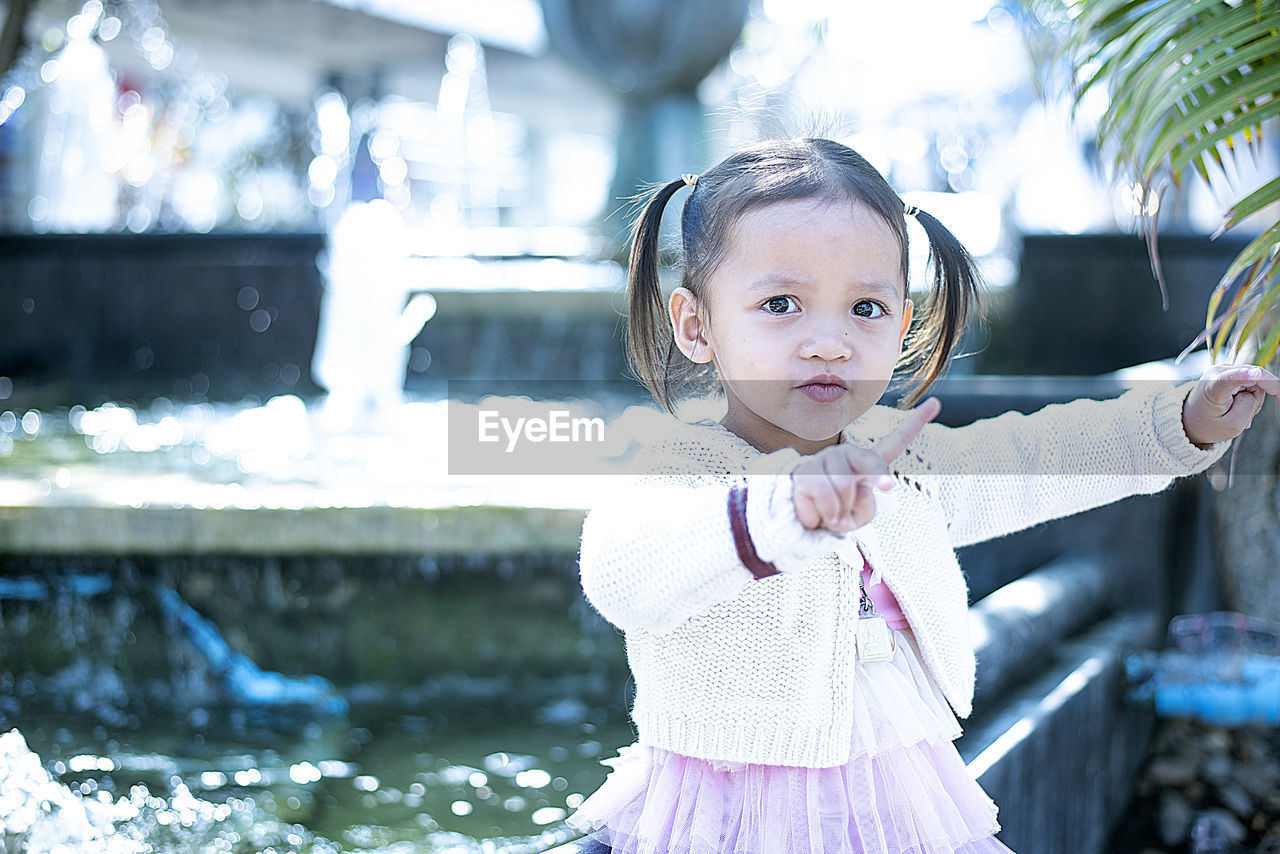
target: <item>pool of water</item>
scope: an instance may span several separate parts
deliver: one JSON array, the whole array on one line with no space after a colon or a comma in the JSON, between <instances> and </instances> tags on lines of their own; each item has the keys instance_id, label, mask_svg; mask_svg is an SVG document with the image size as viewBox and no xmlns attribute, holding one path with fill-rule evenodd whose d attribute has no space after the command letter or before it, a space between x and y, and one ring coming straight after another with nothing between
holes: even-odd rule
<instances>
[{"instance_id":1,"label":"pool of water","mask_svg":"<svg viewBox=\"0 0 1280 854\"><path fill-rule=\"evenodd\" d=\"M439 561L426 573L415 558L338 562L313 559L37 557L0 560L0 734L0 779L0 851L48 854L67 851L244 852L539 852L572 837L561 820L602 782L608 769L599 763L633 740L626 713L628 694L620 638L582 599L570 555L496 561L473 557ZM206 642L161 607L156 591L181 591L230 645L265 669L297 679L321 678L344 702L332 708L296 701L262 702L239 697L226 683L217 658L202 654ZM33 808L73 834L71 843L27 828L11 839L21 799L36 804L61 803L65 809ZM78 832L71 816L90 807L114 828L114 848Z\"/></svg>"},{"instance_id":2,"label":"pool of water","mask_svg":"<svg viewBox=\"0 0 1280 854\"><path fill-rule=\"evenodd\" d=\"M110 726L52 710L23 712L19 721L0 713L0 732L16 728L64 794L115 820L107 843L82 837L76 850L180 852L417 852L449 854L538 852L574 837L561 820L602 782L608 770L600 762L634 739L623 709L550 708L535 714L486 704L448 709L355 709L342 722L256 722L233 710L192 719L149 720L137 727ZM0 779L0 820L24 787L9 756L8 776ZM46 833L15 850L46 854L59 850ZM62 831L75 832L68 820Z\"/></svg>"}]
</instances>

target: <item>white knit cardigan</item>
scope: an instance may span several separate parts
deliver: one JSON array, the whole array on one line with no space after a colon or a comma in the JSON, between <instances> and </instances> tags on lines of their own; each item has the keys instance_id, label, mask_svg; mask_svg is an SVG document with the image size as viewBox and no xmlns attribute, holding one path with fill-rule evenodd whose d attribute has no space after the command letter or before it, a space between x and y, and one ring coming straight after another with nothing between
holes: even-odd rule
<instances>
[{"instance_id":1,"label":"white knit cardigan","mask_svg":"<svg viewBox=\"0 0 1280 854\"><path fill-rule=\"evenodd\" d=\"M1188 441L1181 424L1181 407L1192 384L1136 389L1110 401L1079 400L1026 415L1011 413L959 428L930 424L893 465L896 483L871 524L847 536L807 530L795 519L789 473L801 459L792 448L765 455L716 423L687 425L637 455L634 488L594 506L584 522L580 556L581 583L589 602L622 631L637 690L632 713L642 743L705 759L814 767L838 766L848 759L853 730L854 636L859 598L860 547L894 594L918 641L925 666L959 716L969 716L976 663L968 634L968 591L953 549L1133 495L1163 490L1175 477L1202 471L1222 454L1226 442L1203 451ZM776 563L781 573L758 579L739 561L727 514L728 488L748 484L747 526L760 558ZM865 446L891 430L905 414L879 405L845 429L841 440Z\"/></svg>"}]
</instances>

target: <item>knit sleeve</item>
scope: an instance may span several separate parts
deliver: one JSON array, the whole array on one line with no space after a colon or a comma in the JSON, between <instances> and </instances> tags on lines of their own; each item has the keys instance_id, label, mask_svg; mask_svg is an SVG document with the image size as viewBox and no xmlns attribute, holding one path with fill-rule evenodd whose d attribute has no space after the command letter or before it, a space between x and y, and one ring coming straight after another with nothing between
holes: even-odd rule
<instances>
[{"instance_id":1,"label":"knit sleeve","mask_svg":"<svg viewBox=\"0 0 1280 854\"><path fill-rule=\"evenodd\" d=\"M778 576L756 579L739 559L730 526L727 498L731 486L747 484L747 527L760 558L774 563L782 573L799 571L816 556L832 549L834 535L802 528L790 503L790 472L801 459L792 449L741 461L700 446L679 447L668 443L640 454L624 486L591 509L583 524L579 564L582 588L592 606L618 628L665 632L737 595L745 585L775 583Z\"/></svg>"},{"instance_id":2,"label":"knit sleeve","mask_svg":"<svg viewBox=\"0 0 1280 854\"><path fill-rule=\"evenodd\" d=\"M952 543L961 546L997 537L1052 519L1077 513L1137 494L1163 491L1175 478L1201 472L1221 456L1229 442L1201 450L1187 439L1181 423L1182 405L1194 383L1179 386L1136 388L1113 400L1082 400L1047 406L1030 416L1012 412L956 429L930 424L917 442L929 461L926 475L948 518Z\"/></svg>"}]
</instances>

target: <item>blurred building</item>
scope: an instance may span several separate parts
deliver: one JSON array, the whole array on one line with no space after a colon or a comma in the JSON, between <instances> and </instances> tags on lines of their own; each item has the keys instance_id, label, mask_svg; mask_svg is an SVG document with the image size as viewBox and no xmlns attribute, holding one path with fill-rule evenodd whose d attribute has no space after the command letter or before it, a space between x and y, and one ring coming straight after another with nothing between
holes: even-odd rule
<instances>
[{"instance_id":1,"label":"blurred building","mask_svg":"<svg viewBox=\"0 0 1280 854\"><path fill-rule=\"evenodd\" d=\"M1048 102L1035 93L1036 61L1026 48L1027 7L1009 0L920 0L868 5L819 0L751 0L740 37L719 64L713 55L684 85L679 118L638 135L630 124L644 66L614 28L582 28L598 42L589 62L569 63L546 28L543 0L40 0L26 23L28 49L0 83L0 230L11 232L330 231L349 202L382 198L401 212L418 255L606 257L616 249L629 187L705 168L731 148L768 135L820 134L846 141L867 156L906 197L942 218L980 258L989 281L998 288L1015 280L1022 233L1134 232L1139 217L1159 209L1163 229L1204 234L1217 230L1222 198L1198 181L1153 197L1113 174L1089 140L1106 98L1099 92L1072 116L1064 96ZM699 30L681 23L691 7L714 11L718 0L665 4L655 2L634 41L655 51L692 54ZM604 20L636 18L635 8L603 0L596 6L556 0L554 22L590 11ZM638 147L666 149L634 179L613 175L620 156ZM1275 151L1268 148L1252 173L1229 176L1246 189L1274 171ZM923 240L912 266L925 265Z\"/></svg>"},{"instance_id":2,"label":"blurred building","mask_svg":"<svg viewBox=\"0 0 1280 854\"><path fill-rule=\"evenodd\" d=\"M36 4L25 29L31 46L4 80L0 98L0 227L8 231L97 231L324 230L351 197L386 197L414 224L448 236L452 226L584 226L600 220L611 172L618 99L605 87L549 53L537 0L487 0L475 3L320 0L182 0L73 3L50 0Z\"/></svg>"},{"instance_id":3,"label":"blurred building","mask_svg":"<svg viewBox=\"0 0 1280 854\"><path fill-rule=\"evenodd\" d=\"M540 0L226 0L40 0L25 26L29 48L0 84L0 228L10 232L95 231L327 230L349 198L382 196L397 206L417 231L456 250L527 239L483 229L495 226L566 228L539 236L549 255L593 250L589 239L571 229L597 227L623 204L621 185L609 187L633 84L606 73L611 53L598 51L592 74L552 51ZM696 88L702 127L670 127L659 139L686 138L645 181L702 169L732 146L767 134L817 132L847 140L870 158L900 190L943 194L929 203L992 259L992 280L1007 283L1014 275L1012 246L1021 232L1127 231L1155 203L1113 179L1087 141L1101 104L1086 103L1073 121L1065 107L1037 99L1018 4L985 0L864 5L754 0L737 46ZM1197 184L1166 203L1163 224L1204 233L1216 229L1219 204ZM667 50L681 33L657 27L657 42ZM654 5L655 17L684 7ZM617 215L602 231L616 233Z\"/></svg>"}]
</instances>

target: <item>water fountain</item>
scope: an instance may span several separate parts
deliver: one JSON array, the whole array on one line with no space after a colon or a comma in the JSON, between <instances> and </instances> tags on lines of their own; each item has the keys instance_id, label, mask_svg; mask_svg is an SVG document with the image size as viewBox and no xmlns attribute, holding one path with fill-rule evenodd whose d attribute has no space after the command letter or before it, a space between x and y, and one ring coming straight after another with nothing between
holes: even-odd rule
<instances>
[{"instance_id":1,"label":"water fountain","mask_svg":"<svg viewBox=\"0 0 1280 854\"><path fill-rule=\"evenodd\" d=\"M580 599L572 554L589 483L550 485L540 478L448 478L442 450L420 440L444 432L445 401L406 402L379 434L329 434L301 400L278 397L261 406L210 406L135 411L115 404L0 420L10 451L0 478L0 649L0 729L16 726L62 787L120 810L141 809L125 833L172 852L240 834L234 850L393 850L401 842L428 851L538 851L566 838L555 822L604 775L596 759L626 741L625 669L619 637ZM165 815L220 816L186 826ZM34 852L43 830L24 835Z\"/></svg>"},{"instance_id":2,"label":"water fountain","mask_svg":"<svg viewBox=\"0 0 1280 854\"><path fill-rule=\"evenodd\" d=\"M435 313L437 300L429 293L411 294L409 273L410 237L400 211L384 199L352 203L344 210L329 235L325 270L326 288L312 369L314 377L328 392L323 404L323 422L332 432L381 431L403 402L403 389L409 361L410 344Z\"/></svg>"}]
</instances>

